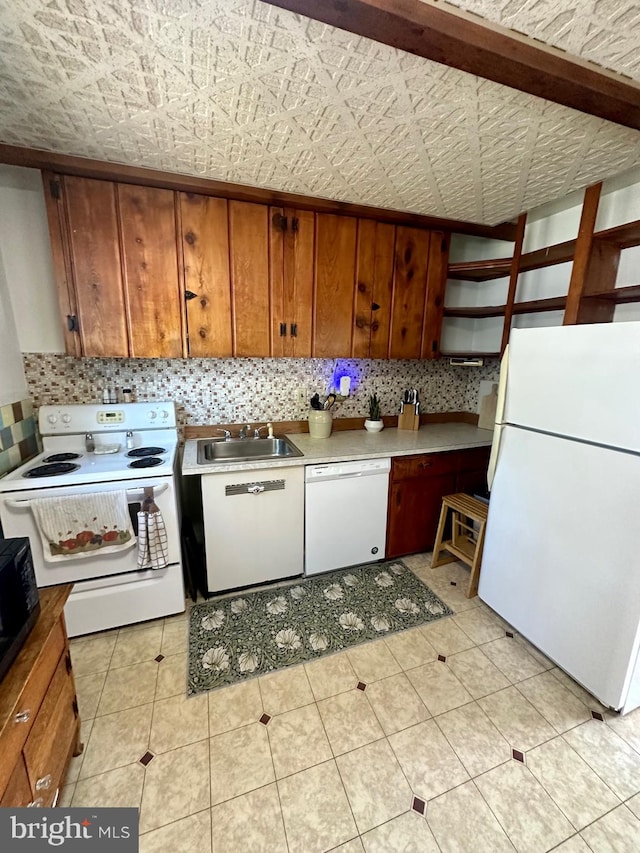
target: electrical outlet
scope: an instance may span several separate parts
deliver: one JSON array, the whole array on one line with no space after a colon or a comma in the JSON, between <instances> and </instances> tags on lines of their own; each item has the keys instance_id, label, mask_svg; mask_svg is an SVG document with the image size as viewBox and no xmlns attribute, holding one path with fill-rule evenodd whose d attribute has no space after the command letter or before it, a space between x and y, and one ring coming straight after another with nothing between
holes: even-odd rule
<instances>
[{"instance_id":1,"label":"electrical outlet","mask_svg":"<svg viewBox=\"0 0 640 853\"><path fill-rule=\"evenodd\" d=\"M299 406L304 406L308 404L306 387L302 386L298 386L296 394L296 401Z\"/></svg>"}]
</instances>

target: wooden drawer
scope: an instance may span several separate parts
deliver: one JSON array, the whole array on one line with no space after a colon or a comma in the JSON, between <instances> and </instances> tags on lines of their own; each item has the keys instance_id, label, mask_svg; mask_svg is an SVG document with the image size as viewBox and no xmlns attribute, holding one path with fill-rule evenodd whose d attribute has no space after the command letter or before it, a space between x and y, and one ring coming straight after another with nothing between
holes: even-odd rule
<instances>
[{"instance_id":1,"label":"wooden drawer","mask_svg":"<svg viewBox=\"0 0 640 853\"><path fill-rule=\"evenodd\" d=\"M9 778L7 786L0 800L0 807L24 807L29 805L32 801L31 789L25 764L21 753Z\"/></svg>"},{"instance_id":2,"label":"wooden drawer","mask_svg":"<svg viewBox=\"0 0 640 853\"><path fill-rule=\"evenodd\" d=\"M392 461L391 478L393 482L414 477L436 476L456 471L456 453L434 453L410 456L394 457Z\"/></svg>"},{"instance_id":3,"label":"wooden drawer","mask_svg":"<svg viewBox=\"0 0 640 853\"><path fill-rule=\"evenodd\" d=\"M29 676L17 702L15 703L11 717L2 734L2 749L3 759L0 763L0 792L5 789L13 766L31 731L37 715L66 644L62 622L58 620L53 627L37 661Z\"/></svg>"},{"instance_id":4,"label":"wooden drawer","mask_svg":"<svg viewBox=\"0 0 640 853\"><path fill-rule=\"evenodd\" d=\"M49 805L54 796L75 735L77 711L75 703L75 687L70 671L70 662L65 654L60 660L46 696L23 750L28 775L34 797L43 796L45 800L44 805ZM48 776L50 781L46 783Z\"/></svg>"}]
</instances>

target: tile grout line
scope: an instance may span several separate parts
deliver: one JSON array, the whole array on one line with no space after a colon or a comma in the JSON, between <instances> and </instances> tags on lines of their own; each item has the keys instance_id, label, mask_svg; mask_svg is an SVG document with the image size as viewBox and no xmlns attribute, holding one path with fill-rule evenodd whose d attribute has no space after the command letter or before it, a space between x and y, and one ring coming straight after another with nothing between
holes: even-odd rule
<instances>
[{"instance_id":1,"label":"tile grout line","mask_svg":"<svg viewBox=\"0 0 640 853\"><path fill-rule=\"evenodd\" d=\"M282 825L286 847L288 852L290 849L289 841L280 792L273 755L270 736L267 724L267 742L269 746L269 750L274 778L274 782L280 813L280 820ZM263 714L268 713L265 709L260 676L256 678L260 699L261 709ZM312 695L313 691L310 684L309 685Z\"/></svg>"}]
</instances>

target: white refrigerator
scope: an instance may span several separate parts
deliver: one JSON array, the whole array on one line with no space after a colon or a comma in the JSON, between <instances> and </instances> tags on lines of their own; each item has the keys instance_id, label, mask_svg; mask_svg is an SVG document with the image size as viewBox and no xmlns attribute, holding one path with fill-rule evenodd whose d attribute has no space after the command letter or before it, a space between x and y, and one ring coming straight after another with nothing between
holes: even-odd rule
<instances>
[{"instance_id":1,"label":"white refrigerator","mask_svg":"<svg viewBox=\"0 0 640 853\"><path fill-rule=\"evenodd\" d=\"M607 706L626 713L640 704L640 322L628 322L513 331L501 370L490 477L490 501L478 596L535 646Z\"/></svg>"}]
</instances>

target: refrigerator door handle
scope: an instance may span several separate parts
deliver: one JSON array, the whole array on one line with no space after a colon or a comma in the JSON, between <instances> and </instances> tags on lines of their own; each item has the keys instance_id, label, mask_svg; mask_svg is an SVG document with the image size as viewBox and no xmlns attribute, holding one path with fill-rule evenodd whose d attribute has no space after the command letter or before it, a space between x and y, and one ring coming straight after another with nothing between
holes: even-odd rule
<instances>
[{"instance_id":1,"label":"refrigerator door handle","mask_svg":"<svg viewBox=\"0 0 640 853\"><path fill-rule=\"evenodd\" d=\"M496 423L494 430L490 456L487 474L487 480L488 490L491 491L499 456L503 427L501 423Z\"/></svg>"},{"instance_id":2,"label":"refrigerator door handle","mask_svg":"<svg viewBox=\"0 0 640 853\"><path fill-rule=\"evenodd\" d=\"M495 423L487 477L488 490L491 491L493 481L497 465L499 455L502 429L504 421L504 416L509 358L509 346L507 343L501 362L496 409Z\"/></svg>"},{"instance_id":3,"label":"refrigerator door handle","mask_svg":"<svg viewBox=\"0 0 640 853\"><path fill-rule=\"evenodd\" d=\"M502 424L504 421L504 417L509 360L509 346L507 343L501 361L498 389L495 420L496 424Z\"/></svg>"}]
</instances>

